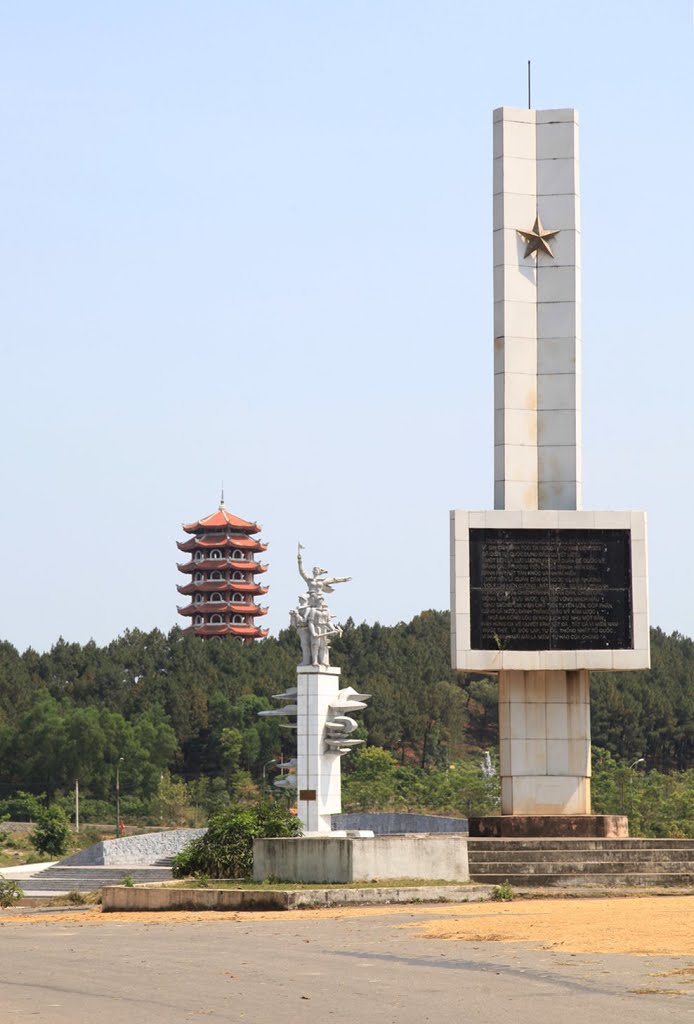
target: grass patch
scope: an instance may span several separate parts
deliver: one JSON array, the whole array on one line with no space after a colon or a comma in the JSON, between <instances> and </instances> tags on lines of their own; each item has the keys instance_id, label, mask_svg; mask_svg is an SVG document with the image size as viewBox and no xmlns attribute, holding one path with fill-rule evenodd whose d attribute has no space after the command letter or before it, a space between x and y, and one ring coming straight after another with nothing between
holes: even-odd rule
<instances>
[{"instance_id":1,"label":"grass patch","mask_svg":"<svg viewBox=\"0 0 694 1024\"><path fill-rule=\"evenodd\" d=\"M173 888L190 889L237 889L274 891L299 890L369 889L384 888L414 888L436 886L458 886L469 885L469 882L453 882L449 880L428 880L404 878L396 879L365 881L358 881L350 883L295 883L267 880L256 882L249 880L208 880L202 884L196 879L183 880L174 884Z\"/></svg>"}]
</instances>

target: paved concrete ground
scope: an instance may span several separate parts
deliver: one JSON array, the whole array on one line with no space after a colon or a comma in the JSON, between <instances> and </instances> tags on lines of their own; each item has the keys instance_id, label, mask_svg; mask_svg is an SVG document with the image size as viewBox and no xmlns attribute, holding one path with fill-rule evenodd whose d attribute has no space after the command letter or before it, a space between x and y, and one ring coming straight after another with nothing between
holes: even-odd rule
<instances>
[{"instance_id":1,"label":"paved concrete ground","mask_svg":"<svg viewBox=\"0 0 694 1024\"><path fill-rule=\"evenodd\" d=\"M25 1020L63 1024L177 1024L190 1021L239 1022L246 1024L407 1024L448 1021L488 1024L498 1019L548 1024L621 1019L632 1024L678 1024L692 1019L692 995L667 994L671 991L693 991L691 975L670 973L691 969L693 957L594 955L550 951L520 943L440 941L418 937L417 930L400 926L434 920L443 912L433 907L393 911L384 908L367 916L338 916L333 912L233 920L173 921L131 921L104 916L95 923L57 916L0 924L0 1017L3 1024Z\"/></svg>"}]
</instances>

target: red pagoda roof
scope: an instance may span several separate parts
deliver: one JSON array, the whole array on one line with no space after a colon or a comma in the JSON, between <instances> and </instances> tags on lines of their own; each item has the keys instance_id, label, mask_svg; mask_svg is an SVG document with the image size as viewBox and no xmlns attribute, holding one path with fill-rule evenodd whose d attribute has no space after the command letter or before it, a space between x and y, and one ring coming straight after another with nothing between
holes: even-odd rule
<instances>
[{"instance_id":1,"label":"red pagoda roof","mask_svg":"<svg viewBox=\"0 0 694 1024\"><path fill-rule=\"evenodd\" d=\"M262 564L253 560L241 560L221 557L223 558L217 559L208 558L199 560L192 559L185 563L177 563L177 567L182 573L191 574L198 570L203 571L219 570L225 568L236 570L252 574L262 573L266 572L268 568L267 564Z\"/></svg>"},{"instance_id":2,"label":"red pagoda roof","mask_svg":"<svg viewBox=\"0 0 694 1024\"><path fill-rule=\"evenodd\" d=\"M190 552L201 549L210 549L226 547L232 547L240 550L257 551L267 551L267 545L256 539L246 535L212 534L199 537L194 537L184 542L177 542L177 546L181 551Z\"/></svg>"},{"instance_id":3,"label":"red pagoda roof","mask_svg":"<svg viewBox=\"0 0 694 1024\"><path fill-rule=\"evenodd\" d=\"M225 601L209 602L193 603L183 607L178 607L179 614L186 615L224 613L229 613L252 616L262 616L267 614L269 608L257 606L251 602L237 602Z\"/></svg>"},{"instance_id":4,"label":"red pagoda roof","mask_svg":"<svg viewBox=\"0 0 694 1024\"><path fill-rule=\"evenodd\" d=\"M229 634L243 638L265 638L268 634L269 630L256 627L251 625L241 624L229 624L227 623L215 624L208 623L202 626L190 626L182 631L184 635L195 635L203 637L222 636Z\"/></svg>"},{"instance_id":5,"label":"red pagoda roof","mask_svg":"<svg viewBox=\"0 0 694 1024\"><path fill-rule=\"evenodd\" d=\"M261 528L258 524L247 521L240 517L233 515L226 508L222 497L218 510L198 521L183 525L184 532L193 533L210 529L218 529L226 527L230 527L250 533L258 533Z\"/></svg>"},{"instance_id":6,"label":"red pagoda roof","mask_svg":"<svg viewBox=\"0 0 694 1024\"><path fill-rule=\"evenodd\" d=\"M176 587L180 594L191 594L197 592L207 593L214 592L235 591L251 594L263 594L267 593L269 588L266 586L262 586L251 580L238 581L238 580L229 581L225 580L208 580L198 583L191 582L184 585L180 585Z\"/></svg>"}]
</instances>

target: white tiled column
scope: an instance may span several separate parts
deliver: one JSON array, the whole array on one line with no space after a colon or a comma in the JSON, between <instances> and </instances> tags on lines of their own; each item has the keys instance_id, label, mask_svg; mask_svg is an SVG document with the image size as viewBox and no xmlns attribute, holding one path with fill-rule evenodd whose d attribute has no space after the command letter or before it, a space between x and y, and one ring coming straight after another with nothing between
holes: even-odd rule
<instances>
[{"instance_id":1,"label":"white tiled column","mask_svg":"<svg viewBox=\"0 0 694 1024\"><path fill-rule=\"evenodd\" d=\"M305 833L331 832L331 815L341 813L341 788L340 755L325 750L325 724L328 717L330 704L336 697L339 691L340 669L336 667L300 666L297 670L297 788L298 816L302 823Z\"/></svg>"},{"instance_id":2,"label":"white tiled column","mask_svg":"<svg viewBox=\"0 0 694 1024\"><path fill-rule=\"evenodd\" d=\"M560 232L550 242L554 257L543 254L534 257L537 261L537 370L538 392L537 428L538 452L538 509L581 509L581 434L580 430L581 318L580 276L581 272L578 148L578 114L572 109L536 111L537 191L537 211L543 227Z\"/></svg>"},{"instance_id":3,"label":"white tiled column","mask_svg":"<svg viewBox=\"0 0 694 1024\"><path fill-rule=\"evenodd\" d=\"M499 674L500 763L502 814L531 815L590 814L590 727L589 674L587 670L571 671L508 671Z\"/></svg>"},{"instance_id":4,"label":"white tiled column","mask_svg":"<svg viewBox=\"0 0 694 1024\"><path fill-rule=\"evenodd\" d=\"M578 119L575 110L521 110L502 107L494 112L494 349L495 417L494 506L505 510L574 509L581 508L580 361L580 244L578 158ZM552 256L542 251L525 256L526 242L518 232L532 229L537 216L543 229L559 232L549 240Z\"/></svg>"},{"instance_id":5,"label":"white tiled column","mask_svg":"<svg viewBox=\"0 0 694 1024\"><path fill-rule=\"evenodd\" d=\"M495 397L494 506L500 509L536 509L538 505L537 420L537 293L536 270L533 260L523 260L525 244L516 231L533 225L536 214L536 124L534 111L502 108L494 112L494 392Z\"/></svg>"}]
</instances>

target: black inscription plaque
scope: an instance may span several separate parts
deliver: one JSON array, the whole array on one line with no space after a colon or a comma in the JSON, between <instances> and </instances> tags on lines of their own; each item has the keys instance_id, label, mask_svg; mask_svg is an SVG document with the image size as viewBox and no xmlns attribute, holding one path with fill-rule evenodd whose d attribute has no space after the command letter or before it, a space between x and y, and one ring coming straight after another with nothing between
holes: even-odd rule
<instances>
[{"instance_id":1,"label":"black inscription plaque","mask_svg":"<svg viewBox=\"0 0 694 1024\"><path fill-rule=\"evenodd\" d=\"M478 650L516 650L633 649L630 530L588 529L470 529L470 569L471 648Z\"/></svg>"}]
</instances>

